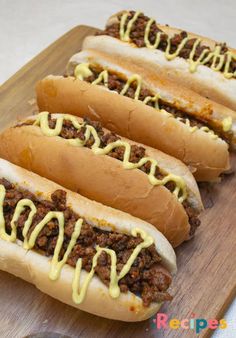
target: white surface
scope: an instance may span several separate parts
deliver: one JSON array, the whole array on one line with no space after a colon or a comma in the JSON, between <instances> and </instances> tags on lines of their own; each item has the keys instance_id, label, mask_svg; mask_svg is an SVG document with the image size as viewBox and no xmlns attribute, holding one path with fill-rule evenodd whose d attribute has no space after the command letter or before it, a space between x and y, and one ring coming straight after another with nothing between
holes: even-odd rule
<instances>
[{"instance_id":1,"label":"white surface","mask_svg":"<svg viewBox=\"0 0 236 338\"><path fill-rule=\"evenodd\" d=\"M0 0L0 83L2 83L33 57L67 31L76 25L85 24L98 27L103 28L106 20L110 15L122 9L141 9L147 14L156 18L159 23L165 23L213 38L219 41L225 41L236 49L236 35L235 31L236 11L236 0L134 0L112 0L108 1L102 0L63 0ZM236 327L235 323L236 307L236 300L230 308L225 316L228 323L228 329L219 331L214 334L214 338L231 338L236 337ZM197 314L200 319L202 314Z\"/></svg>"}]
</instances>

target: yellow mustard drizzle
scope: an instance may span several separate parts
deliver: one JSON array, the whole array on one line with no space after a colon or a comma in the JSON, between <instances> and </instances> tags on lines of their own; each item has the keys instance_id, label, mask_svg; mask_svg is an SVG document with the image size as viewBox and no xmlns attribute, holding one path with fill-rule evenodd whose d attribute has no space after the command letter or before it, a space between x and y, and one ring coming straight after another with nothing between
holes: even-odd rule
<instances>
[{"instance_id":1,"label":"yellow mustard drizzle","mask_svg":"<svg viewBox=\"0 0 236 338\"><path fill-rule=\"evenodd\" d=\"M155 103L155 104L154 108L159 110L159 99L161 99L161 96L158 94L157 94L153 96L147 96L143 101L144 104L148 104L150 101ZM163 112L163 109L162 110Z\"/></svg>"},{"instance_id":2,"label":"yellow mustard drizzle","mask_svg":"<svg viewBox=\"0 0 236 338\"><path fill-rule=\"evenodd\" d=\"M229 117L224 118L222 121L222 123L223 131L226 132L230 131L232 128L233 120L232 122L232 117L229 116Z\"/></svg>"},{"instance_id":3,"label":"yellow mustard drizzle","mask_svg":"<svg viewBox=\"0 0 236 338\"><path fill-rule=\"evenodd\" d=\"M199 128L200 127L195 126L191 127L190 120L187 118L183 119L185 118L177 117L177 120L181 121L186 124L189 128L191 133L195 132L196 130L200 130L209 134L209 136L213 139L217 139L218 137L218 135L214 133L214 131L210 129L206 126L203 126Z\"/></svg>"},{"instance_id":4,"label":"yellow mustard drizzle","mask_svg":"<svg viewBox=\"0 0 236 338\"><path fill-rule=\"evenodd\" d=\"M145 44L147 48L154 49L155 49L159 46L161 37L161 32L157 32L154 44L151 44L149 40L149 35L151 27L151 26L155 21L154 19L150 19L147 24L145 28L144 39Z\"/></svg>"},{"instance_id":5,"label":"yellow mustard drizzle","mask_svg":"<svg viewBox=\"0 0 236 338\"><path fill-rule=\"evenodd\" d=\"M179 121L180 121L184 123L188 126L191 133L192 133L198 129L198 128L197 126L191 127L190 120L186 118L186 119L179 117L175 118Z\"/></svg>"},{"instance_id":6,"label":"yellow mustard drizzle","mask_svg":"<svg viewBox=\"0 0 236 338\"><path fill-rule=\"evenodd\" d=\"M78 139L69 139L67 140L71 145L76 146L83 147L92 135L94 139L94 143L90 149L97 155L105 155L115 148L120 147L124 147L125 149L123 162L123 169L136 169L142 167L146 162L151 162L150 173L147 175L150 183L155 186L159 186L167 184L169 182L174 182L176 186L173 193L176 197L182 203L187 197L187 191L186 184L183 178L179 176L172 174L168 174L161 179L157 179L155 176L156 169L158 168L158 162L154 159L150 157L145 157L141 159L138 163L133 163L129 161L130 156L131 152L131 147L129 143L125 141L120 140L110 143L103 148L100 148L101 142L97 132L95 128L89 125L80 124L75 116L64 114L57 118L55 128L53 129L50 128L48 122L48 112L41 112L37 117L34 125L40 126L41 129L44 135L49 136L59 136L62 130L63 120L67 120L71 121L74 127L78 130L85 126L85 140Z\"/></svg>"},{"instance_id":7,"label":"yellow mustard drizzle","mask_svg":"<svg viewBox=\"0 0 236 338\"><path fill-rule=\"evenodd\" d=\"M89 67L89 63L82 63L78 65L77 65L74 71L75 77L80 80L84 80L83 79L88 77L92 75L93 75L93 74Z\"/></svg>"},{"instance_id":8,"label":"yellow mustard drizzle","mask_svg":"<svg viewBox=\"0 0 236 338\"><path fill-rule=\"evenodd\" d=\"M81 288L79 288L80 280L80 274L82 266L82 259L80 258L77 262L76 267L76 271L75 276L73 282L73 301L77 304L81 303L87 291L87 287L89 283L93 277L95 272L95 268L97 264L97 260L102 252L106 252L110 256L111 260L110 282L109 287L109 292L112 298L117 298L120 294L120 289L118 284L121 279L128 273L134 261L137 257L143 248L146 248L153 244L153 239L149 236L142 230L137 228L133 228L131 232L132 235L136 237L139 234L143 240L133 251L128 260L118 275L116 269L117 259L115 251L111 249L103 248L96 246L96 253L93 258L92 267L89 273L86 277L84 283ZM80 289L80 292L78 293L77 289Z\"/></svg>"},{"instance_id":9,"label":"yellow mustard drizzle","mask_svg":"<svg viewBox=\"0 0 236 338\"><path fill-rule=\"evenodd\" d=\"M196 50L197 46L201 43L202 40L198 38L195 42L192 50L190 54L189 61L190 65L189 68L190 72L194 72L198 69L196 68L200 65L203 65L207 63L212 60L212 64L211 64L210 68L216 71L220 71L223 65L225 56L224 54L220 54L221 48L221 46L216 46L214 51L210 51L207 48L203 50L198 59L194 61L194 57Z\"/></svg>"},{"instance_id":10,"label":"yellow mustard drizzle","mask_svg":"<svg viewBox=\"0 0 236 338\"><path fill-rule=\"evenodd\" d=\"M214 131L210 129L206 126L204 126L199 129L209 134L212 139L217 139L218 137L218 135L213 132Z\"/></svg>"},{"instance_id":11,"label":"yellow mustard drizzle","mask_svg":"<svg viewBox=\"0 0 236 338\"><path fill-rule=\"evenodd\" d=\"M188 38L187 37L182 40L181 42L178 46L175 52L171 53L170 54L171 42L171 37L168 37L166 50L165 51L165 56L168 61L175 59L179 54L184 46L188 40Z\"/></svg>"},{"instance_id":12,"label":"yellow mustard drizzle","mask_svg":"<svg viewBox=\"0 0 236 338\"><path fill-rule=\"evenodd\" d=\"M142 80L140 76L136 74L134 74L130 77L129 77L125 85L120 93L120 95L125 95L129 88L131 84L131 83L135 82L137 83L137 87L135 91L134 98L136 100L138 100L140 95L141 86L142 82Z\"/></svg>"},{"instance_id":13,"label":"yellow mustard drizzle","mask_svg":"<svg viewBox=\"0 0 236 338\"><path fill-rule=\"evenodd\" d=\"M128 79L124 87L120 93L120 95L125 95L128 90L130 86L133 82L137 82L137 87L135 92L134 99L137 100L139 99L142 82L142 81L141 77L137 74L132 74ZM88 76L84 76L84 74L92 74L88 63L83 63L81 64L80 64L75 67L74 76L79 79L82 80ZM104 71L100 72L97 78L91 84L97 85L103 82L105 86L108 87L108 71L106 70L102 70ZM85 69L89 69L86 72Z\"/></svg>"},{"instance_id":14,"label":"yellow mustard drizzle","mask_svg":"<svg viewBox=\"0 0 236 338\"><path fill-rule=\"evenodd\" d=\"M101 72L96 80L95 80L91 83L96 85L102 82L104 83L105 87L108 87L108 72L109 71L105 70Z\"/></svg>"},{"instance_id":15,"label":"yellow mustard drizzle","mask_svg":"<svg viewBox=\"0 0 236 338\"><path fill-rule=\"evenodd\" d=\"M128 21L127 26L125 31L125 24L128 17L128 13L124 13L121 18L120 29L120 36L122 36L122 40L127 42L130 41L130 34L132 27L133 23L137 20L138 16L142 13L140 12L136 12L132 19Z\"/></svg>"},{"instance_id":16,"label":"yellow mustard drizzle","mask_svg":"<svg viewBox=\"0 0 236 338\"><path fill-rule=\"evenodd\" d=\"M75 67L74 74L75 78L81 80L90 76L93 75L93 74L89 67L89 63L80 63ZM99 75L98 78L93 81L92 84L96 84L96 85L100 83L104 83L105 87L109 86L108 85L108 72L107 70L103 70Z\"/></svg>"},{"instance_id":17,"label":"yellow mustard drizzle","mask_svg":"<svg viewBox=\"0 0 236 338\"><path fill-rule=\"evenodd\" d=\"M213 51L211 51L207 48L204 49L197 60L193 60L197 49L203 39L197 38L193 46L188 60L189 62L189 71L193 73L197 71L198 66L207 64L208 62L212 60L211 69L215 71L219 71L222 69L226 54L226 60L223 72L224 77L228 79L236 76L236 71L232 72L229 71L231 61L236 60L236 54L231 51L221 54L221 48L223 47L217 45ZM137 11L133 17L127 22L128 16L127 12L123 14L120 20L120 29L119 33L121 41L130 42L130 33L133 25L138 18L141 12ZM157 32L154 44L151 44L149 37L151 26L155 21L153 18L150 18L145 27L144 40L145 46L150 49L157 49L161 41L162 32ZM165 56L168 61L172 60L176 58L184 47L187 42L193 38L190 37L184 38L178 46L176 51L174 53L170 53L171 43L171 37L168 37L166 50L165 51ZM127 27L125 31L125 25L127 23Z\"/></svg>"},{"instance_id":18,"label":"yellow mustard drizzle","mask_svg":"<svg viewBox=\"0 0 236 338\"><path fill-rule=\"evenodd\" d=\"M134 98L135 100L139 100L140 93L142 86L142 78L137 74L132 74L128 79L125 85L120 93L120 95L125 95L129 88L131 84L131 83L135 82L137 83L137 87L135 91ZM214 132L207 127L203 127L199 128L197 126L193 127L190 126L190 122L187 118L185 123L182 118L178 118L176 119L184 123L190 128L190 132L192 133L199 129L206 132L209 132L209 135L214 139L218 138L217 137ZM83 64L79 64L75 69L74 74L75 77L81 79L79 80L83 80L83 74L86 73L83 68L87 67L89 71L90 71L88 62ZM159 99L161 99L161 94L157 94L153 96L148 96L142 101L144 104L148 104L151 100L151 102L155 102L155 104L154 108L159 110ZM104 83L106 83L106 87L107 87L108 79L108 72L107 70L103 70L99 75L97 79L92 82L92 84L98 84L102 82L104 79ZM161 109L162 113L163 113L167 112L165 110ZM82 69L82 71L80 74L80 69ZM78 67L82 65L84 66L80 67ZM54 136L56 135L51 135Z\"/></svg>"},{"instance_id":19,"label":"yellow mustard drizzle","mask_svg":"<svg viewBox=\"0 0 236 338\"><path fill-rule=\"evenodd\" d=\"M53 211L48 212L44 218L35 227L27 240L27 235L37 210L33 202L28 199L22 199L17 203L11 223L11 233L10 235L6 233L3 207L6 191L4 186L0 184L0 238L6 241L12 242L16 242L16 223L27 206L31 210L26 221L25 221L22 233L24 239L23 248L29 250L33 248L39 234L46 225L53 219L57 219L59 228L59 234L53 256L51 262L51 266L49 276L50 280L56 280L60 277L61 271L74 247L80 234L83 221L82 217L76 221L74 230L67 248L61 261L59 261L59 255L64 241L65 223L63 212ZM110 276L109 293L112 298L117 298L120 294L119 282L129 271L135 260L143 248L146 248L153 244L154 240L144 230L137 228L131 229L131 235L135 237L140 235L143 240L133 251L128 260L118 275L116 270L117 262L116 252L111 249L96 246L96 253L93 258L91 269L84 280L81 288L79 288L82 265L82 258L78 259L76 266L72 283L72 298L75 303L78 304L82 303L86 295L89 284L95 273L95 268L100 255L104 250L111 258L111 267Z\"/></svg>"}]
</instances>

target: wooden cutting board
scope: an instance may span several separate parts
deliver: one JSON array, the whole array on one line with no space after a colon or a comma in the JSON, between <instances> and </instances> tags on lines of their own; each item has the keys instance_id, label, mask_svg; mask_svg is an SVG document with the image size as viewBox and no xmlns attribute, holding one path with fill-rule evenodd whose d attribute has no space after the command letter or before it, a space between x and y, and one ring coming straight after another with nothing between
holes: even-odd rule
<instances>
[{"instance_id":1,"label":"wooden cutting board","mask_svg":"<svg viewBox=\"0 0 236 338\"><path fill-rule=\"evenodd\" d=\"M202 186L201 191L206 209L201 218L202 224L194 239L183 245L176 250L178 261L178 273L173 282L172 292L175 296L173 302L162 307L162 312L166 313L173 318L181 319L188 318L194 312L198 318L222 318L227 308L235 296L236 284L235 254L236 250L236 217L236 176L228 175L220 184ZM49 332L53 331L74 337L140 337L196 337L192 330L173 330L157 331L152 320L139 323L123 323L104 319L85 313L63 304L43 294L33 286L6 273L0 272L0 337L21 337L38 332ZM4 128L19 118L33 113L37 110L34 99L34 87L36 81L49 74L63 74L67 61L74 53L79 51L84 37L94 33L96 29L85 26L78 26L67 33L32 60L4 84L0 89L0 129ZM200 336L209 337L213 331L205 329ZM236 166L236 159L234 155L233 161Z\"/></svg>"}]
</instances>

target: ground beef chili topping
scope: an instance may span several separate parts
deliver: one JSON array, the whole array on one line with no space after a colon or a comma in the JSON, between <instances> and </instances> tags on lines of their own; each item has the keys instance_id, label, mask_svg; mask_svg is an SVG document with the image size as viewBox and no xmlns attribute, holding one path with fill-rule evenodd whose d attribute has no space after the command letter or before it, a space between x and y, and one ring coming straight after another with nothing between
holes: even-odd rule
<instances>
[{"instance_id":1,"label":"ground beef chili topping","mask_svg":"<svg viewBox=\"0 0 236 338\"><path fill-rule=\"evenodd\" d=\"M144 37L145 31L146 26L150 18L141 13L133 24L130 33L130 40L134 43L139 47L145 47ZM167 46L168 35L161 30L158 26L156 22L153 22L150 28L149 39L150 43L153 44L155 43L156 35L158 32L162 33L160 43L157 48L162 51L165 51ZM185 30L179 33L174 35L171 39L170 53L174 53L184 38L188 37L188 34ZM97 33L97 35L108 35L120 39L120 23L118 22L107 27L104 31ZM193 38L189 39L181 50L179 56L185 59L189 59L193 46L197 39ZM209 47L201 43L197 47L194 56L193 60L196 61L200 56L204 49L208 49L210 54L211 51ZM221 46L221 54L225 54L225 59L220 71L224 71L224 67L227 61L227 53L228 49L227 44L223 43L221 44L215 44ZM230 63L229 72L233 74L236 70L236 60L232 60ZM125 26L125 30L127 27L128 20L132 19L135 14L135 11L130 11ZM212 59L204 65L210 67L213 61ZM118 17L119 21L121 19L122 13Z\"/></svg>"},{"instance_id":2,"label":"ground beef chili topping","mask_svg":"<svg viewBox=\"0 0 236 338\"><path fill-rule=\"evenodd\" d=\"M167 291L171 283L171 277L169 273L161 264L161 259L157 252L154 243L150 247L143 249L135 260L128 274L120 280L119 285L122 292L131 291L142 298L144 306L149 306L151 302L158 302L173 299ZM117 272L119 273L135 248L142 240L140 236L135 237L113 231L106 231L92 226L84 220L80 235L67 261L68 264L74 268L78 259L82 257L82 268L88 272L91 270L92 260L96 252L95 247L97 245L115 250L117 257ZM35 227L45 216L50 211L58 211L63 212L65 220L65 230L63 246L60 255L60 259L63 257L74 229L75 223L80 217L66 204L66 192L62 190L57 190L51 194L51 200L42 200L32 193L17 186L2 178L0 184L4 185L6 192L3 208L7 234L11 234L11 222L17 203L24 198L30 199L35 205L37 210L30 228L29 235ZM44 227L37 238L34 248L47 256L52 256L54 252L57 241L59 231L57 221L53 219ZM102 282L108 286L110 279L110 257L105 251L99 257L95 272ZM26 208L22 213L16 224L17 230L17 238L23 241L22 231L30 210Z\"/></svg>"}]
</instances>

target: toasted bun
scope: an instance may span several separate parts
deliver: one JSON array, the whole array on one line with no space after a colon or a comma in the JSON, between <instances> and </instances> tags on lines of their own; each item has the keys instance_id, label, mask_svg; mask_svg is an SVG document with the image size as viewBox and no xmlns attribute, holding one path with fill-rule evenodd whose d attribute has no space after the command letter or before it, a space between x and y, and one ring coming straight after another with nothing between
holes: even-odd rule
<instances>
[{"instance_id":1,"label":"toasted bun","mask_svg":"<svg viewBox=\"0 0 236 338\"><path fill-rule=\"evenodd\" d=\"M59 76L48 76L37 84L36 88L38 105L40 110L46 110L53 113L62 112L77 115L82 117L89 116L91 119L101 121L103 125L110 130L128 138L147 145L165 152L181 160L190 167L196 179L200 181L205 181L216 180L221 173L229 169L229 160L228 145L220 139L213 139L206 133L200 130L192 133L186 125L173 118L164 112L155 109L146 105L142 101L134 100L103 88L71 77L66 78Z\"/></svg>"},{"instance_id":2,"label":"toasted bun","mask_svg":"<svg viewBox=\"0 0 236 338\"><path fill-rule=\"evenodd\" d=\"M189 115L208 123L208 125L212 127L212 129L217 131L222 130L222 123L225 118L231 117L232 121L232 126L231 130L233 134L232 141L232 146L236 145L236 112L224 106L206 98L187 88L179 85L174 82L169 80L165 77L154 74L142 68L137 67L134 63L130 63L123 59L118 61L111 55L104 54L95 50L84 50L72 56L67 65L67 71L68 75L74 74L75 66L81 63L87 63L101 66L103 68L115 73L123 75L128 78L134 74L139 74L142 79L142 85L150 90L155 94L158 93L164 101L181 110Z\"/></svg>"},{"instance_id":3,"label":"toasted bun","mask_svg":"<svg viewBox=\"0 0 236 338\"><path fill-rule=\"evenodd\" d=\"M166 60L164 53L160 50L156 49L150 49L145 47L141 48L137 48L134 44L121 41L121 40L108 36L90 36L86 38L83 43L83 49L94 49L111 55L119 61L125 58L130 62L135 64L139 67L153 74L153 69L158 76L164 76L176 82L180 85L191 89L204 96L228 107L236 111L236 99L235 95L236 89L236 79L226 79L221 72L217 72L208 67L203 65L199 65L196 72L193 73L189 72L189 63L184 58L178 57L171 61Z\"/></svg>"},{"instance_id":4,"label":"toasted bun","mask_svg":"<svg viewBox=\"0 0 236 338\"><path fill-rule=\"evenodd\" d=\"M33 284L43 292L65 303L87 312L108 318L125 321L140 321L148 318L157 312L162 304L151 304L150 307L143 307L141 299L130 292L120 294L119 298L115 299L108 294L108 289L95 275L89 285L86 296L82 304L76 305L72 300L72 282L74 269L68 265L64 265L60 278L56 281L52 281L48 278L50 267L50 258L44 256L32 250L26 252L23 248L20 241L12 243L0 239L0 269L15 275ZM130 233L131 229L135 227L141 228L152 236L158 253L162 258L162 264L172 273L176 272L176 259L175 254L171 246L162 234L160 233L151 225L127 214L87 199L77 194L71 192L56 184L16 166L4 160L0 159L0 177L4 177L13 183L17 184L33 193L40 194L42 199L50 199L51 194L57 189L64 189L67 193L67 202L74 211L84 218L91 224L97 227L115 230L121 232ZM81 276L81 284L88 273L82 269Z\"/></svg>"},{"instance_id":5,"label":"toasted bun","mask_svg":"<svg viewBox=\"0 0 236 338\"><path fill-rule=\"evenodd\" d=\"M164 234L174 247L188 239L190 228L187 215L182 205L170 191L163 186L153 186L149 181L146 174L137 169L131 170L124 170L122 162L106 155L95 155L89 148L72 146L64 139L60 137L46 137L38 126L22 126L5 130L0 136L0 156L27 169L31 170L89 198L131 214L153 224ZM169 172L183 177L187 184L189 202L198 214L202 209L201 198L195 180L186 166L179 161L161 152L145 146L147 155L156 159L162 168ZM127 140L132 144L139 144Z\"/></svg>"}]
</instances>

